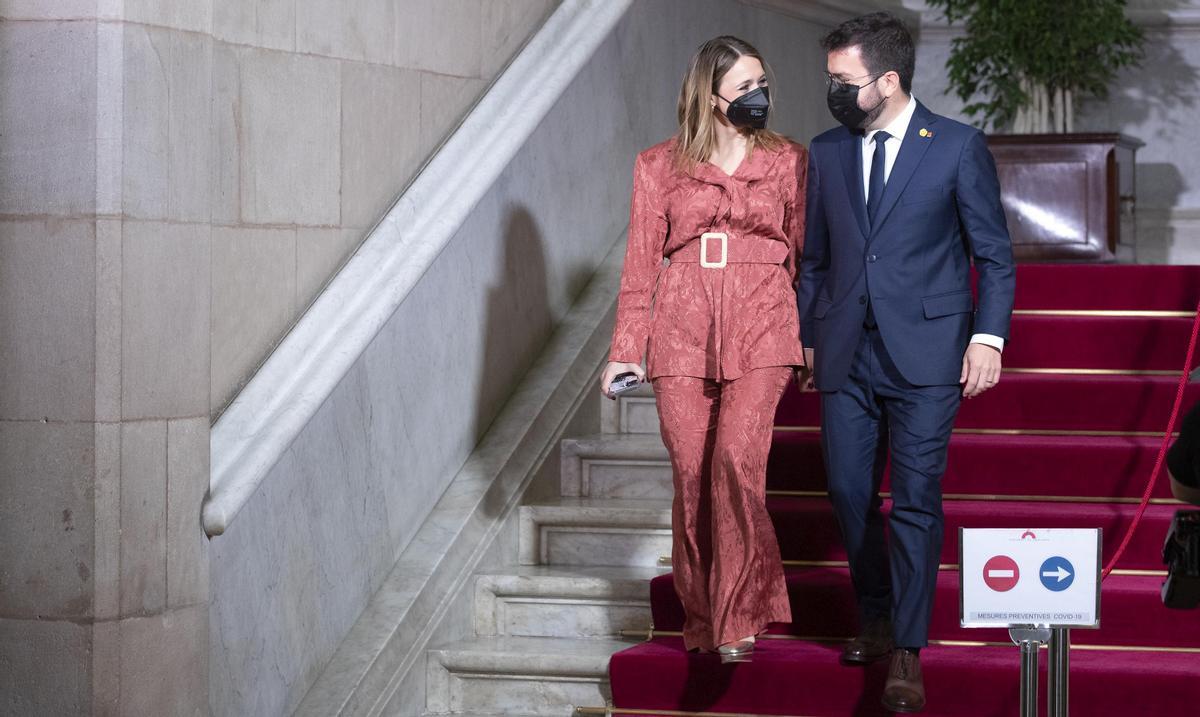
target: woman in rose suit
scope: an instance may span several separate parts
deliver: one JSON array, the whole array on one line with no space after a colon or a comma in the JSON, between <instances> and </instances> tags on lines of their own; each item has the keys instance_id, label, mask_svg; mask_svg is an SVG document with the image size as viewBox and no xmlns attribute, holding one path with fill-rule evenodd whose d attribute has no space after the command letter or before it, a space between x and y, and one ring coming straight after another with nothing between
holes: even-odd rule
<instances>
[{"instance_id":1,"label":"woman in rose suit","mask_svg":"<svg viewBox=\"0 0 1200 717\"><path fill-rule=\"evenodd\" d=\"M752 45L725 35L703 44L692 59L679 98L679 130L673 138L639 153L635 163L631 216L610 359L600 381L603 393L620 373L631 372L653 383L663 436L674 470L672 577L686 612L685 647L720 652L724 661L749 660L755 637L771 622L791 620L777 540L765 504L765 470L776 406L795 368L805 380L794 285L804 232L807 151L766 128L768 68Z\"/></svg>"}]
</instances>

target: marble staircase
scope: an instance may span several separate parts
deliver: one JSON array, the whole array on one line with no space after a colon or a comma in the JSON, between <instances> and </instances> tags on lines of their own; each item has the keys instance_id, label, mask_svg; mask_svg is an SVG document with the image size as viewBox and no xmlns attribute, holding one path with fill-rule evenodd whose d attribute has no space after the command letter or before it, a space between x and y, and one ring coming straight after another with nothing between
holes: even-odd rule
<instances>
[{"instance_id":1,"label":"marble staircase","mask_svg":"<svg viewBox=\"0 0 1200 717\"><path fill-rule=\"evenodd\" d=\"M510 565L483 570L474 575L474 637L429 649L426 665L426 714L531 717L574 715L576 707L602 707L609 704L608 665L610 655L639 641L651 626L649 585L652 578L668 570L660 561L670 553L670 513L671 475L666 452L659 436L654 397L645 386L615 401L601 400L601 434L564 439L561 444L560 498L520 507L518 552Z\"/></svg>"}]
</instances>

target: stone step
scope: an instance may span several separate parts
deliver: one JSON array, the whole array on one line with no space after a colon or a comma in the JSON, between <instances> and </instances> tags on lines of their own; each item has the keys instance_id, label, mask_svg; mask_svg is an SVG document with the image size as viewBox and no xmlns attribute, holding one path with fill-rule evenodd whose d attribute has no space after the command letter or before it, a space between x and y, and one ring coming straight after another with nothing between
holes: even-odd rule
<instances>
[{"instance_id":1,"label":"stone step","mask_svg":"<svg viewBox=\"0 0 1200 717\"><path fill-rule=\"evenodd\" d=\"M601 424L603 433L612 434L659 434L659 427L657 411L653 390L649 384L642 384L632 391L613 400L601 397Z\"/></svg>"},{"instance_id":2,"label":"stone step","mask_svg":"<svg viewBox=\"0 0 1200 717\"><path fill-rule=\"evenodd\" d=\"M660 435L656 434L603 434L565 439L561 443L560 489L563 496L578 497L669 500L672 496L672 473L668 454Z\"/></svg>"},{"instance_id":3,"label":"stone step","mask_svg":"<svg viewBox=\"0 0 1200 717\"><path fill-rule=\"evenodd\" d=\"M647 630L650 625L650 581L667 570L641 567L578 567L521 566L477 574L475 586L475 612L476 634L481 637L503 636L581 638L611 638L619 635L622 630Z\"/></svg>"},{"instance_id":4,"label":"stone step","mask_svg":"<svg viewBox=\"0 0 1200 717\"><path fill-rule=\"evenodd\" d=\"M656 567L660 556L671 554L671 503L667 500L615 500L565 497L551 503L522 506L520 510L519 541L520 564L526 565L629 566Z\"/></svg>"},{"instance_id":5,"label":"stone step","mask_svg":"<svg viewBox=\"0 0 1200 717\"><path fill-rule=\"evenodd\" d=\"M471 713L570 717L576 706L604 705L611 703L607 669L610 655L639 642L635 640L602 639L586 640L526 637L489 637L455 643L429 650L427 664L427 712L431 714Z\"/></svg>"}]
</instances>

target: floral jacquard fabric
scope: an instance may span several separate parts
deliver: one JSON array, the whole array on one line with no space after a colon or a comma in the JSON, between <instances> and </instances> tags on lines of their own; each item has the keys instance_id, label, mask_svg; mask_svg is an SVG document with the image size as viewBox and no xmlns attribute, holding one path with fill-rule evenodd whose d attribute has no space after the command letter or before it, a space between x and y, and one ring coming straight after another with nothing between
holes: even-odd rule
<instances>
[{"instance_id":1,"label":"floral jacquard fabric","mask_svg":"<svg viewBox=\"0 0 1200 717\"><path fill-rule=\"evenodd\" d=\"M771 446L774 411L791 376L790 368L780 366L751 370L738 379L727 381L668 375L653 381L663 440L671 457L674 493L672 508L672 572L677 594L685 610L683 634L686 649L714 650L719 645L761 633L770 622L790 622L792 617L775 529L766 507L766 465Z\"/></svg>"},{"instance_id":2,"label":"floral jacquard fabric","mask_svg":"<svg viewBox=\"0 0 1200 717\"><path fill-rule=\"evenodd\" d=\"M731 380L759 367L797 365L803 362L794 285L804 234L807 152L802 146L790 142L778 150L755 149L731 175L710 163L699 163L691 172L681 172L674 165L675 139L642 151L635 162L631 215L610 360L639 364L645 355L649 377L672 375ZM696 241L705 232L726 232L732 254L738 242L777 241L787 248L782 263L731 263L720 269L706 268L695 262L664 263L664 258ZM710 247L710 261L718 258L719 248Z\"/></svg>"}]
</instances>

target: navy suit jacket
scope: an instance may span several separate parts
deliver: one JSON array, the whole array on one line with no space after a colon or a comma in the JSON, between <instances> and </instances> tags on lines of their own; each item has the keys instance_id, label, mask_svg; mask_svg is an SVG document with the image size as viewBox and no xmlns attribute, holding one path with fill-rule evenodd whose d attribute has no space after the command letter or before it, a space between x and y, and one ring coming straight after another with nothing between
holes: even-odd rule
<instances>
[{"instance_id":1,"label":"navy suit jacket","mask_svg":"<svg viewBox=\"0 0 1200 717\"><path fill-rule=\"evenodd\" d=\"M959 382L963 358L971 333L988 333L1008 339L1015 289L1015 266L994 161L980 130L937 115L918 103L885 188L874 226L869 225L863 189L862 134L840 127L817 136L811 143L807 187L806 235L796 289L804 347L815 349L815 385L822 391L837 391L846 380L863 328L869 298L887 352L904 378L914 385L947 385ZM976 309L971 290L970 268L972 257L979 274L979 303Z\"/></svg>"}]
</instances>

